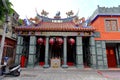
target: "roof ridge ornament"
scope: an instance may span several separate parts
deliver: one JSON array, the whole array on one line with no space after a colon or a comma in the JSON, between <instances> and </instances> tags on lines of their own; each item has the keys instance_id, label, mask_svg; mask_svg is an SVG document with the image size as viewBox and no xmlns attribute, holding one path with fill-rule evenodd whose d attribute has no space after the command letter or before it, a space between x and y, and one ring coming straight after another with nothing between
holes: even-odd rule
<instances>
[{"instance_id":1,"label":"roof ridge ornament","mask_svg":"<svg viewBox=\"0 0 120 80\"><path fill-rule=\"evenodd\" d=\"M46 17L49 13L50 12L48 12L43 9L41 13L41 15Z\"/></svg>"},{"instance_id":2,"label":"roof ridge ornament","mask_svg":"<svg viewBox=\"0 0 120 80\"><path fill-rule=\"evenodd\" d=\"M60 13L60 11L58 11L55 16L54 18L56 19L60 19L61 18Z\"/></svg>"},{"instance_id":3,"label":"roof ridge ornament","mask_svg":"<svg viewBox=\"0 0 120 80\"><path fill-rule=\"evenodd\" d=\"M78 10L75 16L78 16L79 12L79 10Z\"/></svg>"},{"instance_id":4,"label":"roof ridge ornament","mask_svg":"<svg viewBox=\"0 0 120 80\"><path fill-rule=\"evenodd\" d=\"M85 22L85 18L84 17L80 18L77 16L73 18L73 24L74 22L76 26L77 26Z\"/></svg>"},{"instance_id":5,"label":"roof ridge ornament","mask_svg":"<svg viewBox=\"0 0 120 80\"><path fill-rule=\"evenodd\" d=\"M40 19L37 17L33 18L30 18L30 22L31 20L36 26L40 24L42 21L42 19Z\"/></svg>"},{"instance_id":6,"label":"roof ridge ornament","mask_svg":"<svg viewBox=\"0 0 120 80\"><path fill-rule=\"evenodd\" d=\"M74 16L74 14L72 10L67 12L66 13L67 17L71 17L73 14Z\"/></svg>"}]
</instances>

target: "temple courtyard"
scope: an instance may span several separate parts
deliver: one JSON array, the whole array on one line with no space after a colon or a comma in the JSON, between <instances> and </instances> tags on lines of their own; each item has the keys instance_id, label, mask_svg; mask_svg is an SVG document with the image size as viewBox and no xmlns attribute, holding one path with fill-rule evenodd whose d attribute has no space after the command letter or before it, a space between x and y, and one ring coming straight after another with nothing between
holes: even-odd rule
<instances>
[{"instance_id":1,"label":"temple courtyard","mask_svg":"<svg viewBox=\"0 0 120 80\"><path fill-rule=\"evenodd\" d=\"M81 69L73 67L65 68L66 69L62 68L49 68L45 69L41 67L42 68L38 67L34 67L36 68L22 68L21 75L19 77L7 76L1 76L0 78L1 78L0 80L120 80L120 75L119 77L120 71L120 69L114 69L100 70L88 68Z\"/></svg>"}]
</instances>

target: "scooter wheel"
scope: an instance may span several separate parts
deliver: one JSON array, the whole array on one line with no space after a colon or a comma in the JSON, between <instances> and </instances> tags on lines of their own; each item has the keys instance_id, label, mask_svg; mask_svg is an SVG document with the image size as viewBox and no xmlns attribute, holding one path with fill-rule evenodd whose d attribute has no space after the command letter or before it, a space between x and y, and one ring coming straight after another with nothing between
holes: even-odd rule
<instances>
[{"instance_id":1,"label":"scooter wheel","mask_svg":"<svg viewBox=\"0 0 120 80\"><path fill-rule=\"evenodd\" d=\"M20 76L20 72L16 71L15 71L13 75L16 76Z\"/></svg>"}]
</instances>

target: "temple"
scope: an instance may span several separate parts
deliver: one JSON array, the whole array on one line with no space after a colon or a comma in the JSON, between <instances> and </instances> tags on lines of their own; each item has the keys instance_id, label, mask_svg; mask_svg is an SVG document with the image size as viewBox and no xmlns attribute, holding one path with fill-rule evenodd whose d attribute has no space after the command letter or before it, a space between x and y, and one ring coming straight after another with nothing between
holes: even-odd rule
<instances>
[{"instance_id":1,"label":"temple","mask_svg":"<svg viewBox=\"0 0 120 80\"><path fill-rule=\"evenodd\" d=\"M114 67L118 66L117 62L119 57L117 55L120 51L117 49L119 49L119 45L118 45L120 38L118 37L118 38L113 36L112 32L108 31L111 29L113 29L113 31L117 30L118 28L109 28L109 25L105 27L102 25L106 20L106 26L109 21L113 20L117 20L118 16L110 14L107 14L101 15L100 10L102 7L97 6L99 7L98 8L95 12L89 19L85 20L85 17L79 18L77 14L75 16L72 11L65 13L67 14L67 18L61 18L60 13L61 12L55 13L57 14L53 17L55 18L50 18L46 15L49 13L43 10L40 15L37 13L36 17L25 20L27 24L20 26L15 29L18 35L17 46L16 54L16 58L15 62L17 63L21 63L21 66L26 67L34 67L35 65L39 65L45 68L47 68L52 67L55 61L57 66L57 61L59 62L58 67L69 68L70 66L74 66L82 69L87 67L92 68L102 68ZM109 54L113 54L117 56L117 58L113 58L108 55ZM116 60L111 63L109 59ZM104 11L106 10L107 11L107 8L104 8ZM113 33L117 34L118 35L118 33L113 32ZM102 13L106 13L107 12L102 12ZM107 34L109 34L109 38L108 36ZM115 23L114 21L112 22ZM111 64L114 63L116 64Z\"/></svg>"}]
</instances>

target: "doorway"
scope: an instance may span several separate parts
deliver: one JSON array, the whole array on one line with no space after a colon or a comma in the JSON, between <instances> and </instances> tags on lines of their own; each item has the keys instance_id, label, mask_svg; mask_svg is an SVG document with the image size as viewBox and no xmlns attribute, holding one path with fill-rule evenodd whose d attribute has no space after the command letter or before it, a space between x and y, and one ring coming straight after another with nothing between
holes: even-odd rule
<instances>
[{"instance_id":1,"label":"doorway","mask_svg":"<svg viewBox=\"0 0 120 80\"><path fill-rule=\"evenodd\" d=\"M42 66L46 63L44 62L45 58L45 45L38 45L37 48L38 46L38 51L36 57L38 57L38 61L40 66Z\"/></svg>"},{"instance_id":2,"label":"doorway","mask_svg":"<svg viewBox=\"0 0 120 80\"><path fill-rule=\"evenodd\" d=\"M40 65L41 66L42 66L46 63L44 62L45 58L45 41L46 41L44 37L43 36L41 37L37 37L36 51L36 59L37 59L35 63Z\"/></svg>"},{"instance_id":3,"label":"doorway","mask_svg":"<svg viewBox=\"0 0 120 80\"><path fill-rule=\"evenodd\" d=\"M68 37L67 44L67 65L70 66L75 66L76 64L76 49L75 40L76 42L75 37L70 37L72 36Z\"/></svg>"},{"instance_id":4,"label":"doorway","mask_svg":"<svg viewBox=\"0 0 120 80\"><path fill-rule=\"evenodd\" d=\"M30 38L29 36L24 36L23 39L23 45L21 46L23 46L22 50L21 59L20 64L21 62L21 67L27 67L28 63L29 53L29 44L30 40L29 42Z\"/></svg>"},{"instance_id":5,"label":"doorway","mask_svg":"<svg viewBox=\"0 0 120 80\"><path fill-rule=\"evenodd\" d=\"M117 67L117 63L115 51L115 47L106 47L106 51L107 57L108 67L111 68L116 68Z\"/></svg>"},{"instance_id":6,"label":"doorway","mask_svg":"<svg viewBox=\"0 0 120 80\"><path fill-rule=\"evenodd\" d=\"M89 38L89 37L84 37L82 38L83 44L83 63L85 68L89 68L91 64L91 60L90 62L91 58L90 60L91 56L90 51Z\"/></svg>"},{"instance_id":7,"label":"doorway","mask_svg":"<svg viewBox=\"0 0 120 80\"><path fill-rule=\"evenodd\" d=\"M49 46L50 44L49 49L49 58L50 66L53 67L60 67L62 62L63 52L63 41L62 37L51 37L49 41Z\"/></svg>"},{"instance_id":8,"label":"doorway","mask_svg":"<svg viewBox=\"0 0 120 80\"><path fill-rule=\"evenodd\" d=\"M62 55L63 51L62 53L63 49L62 45L59 45L55 44L51 46L50 47L50 56L49 54L50 58L62 58Z\"/></svg>"}]
</instances>

